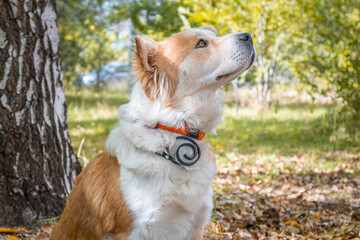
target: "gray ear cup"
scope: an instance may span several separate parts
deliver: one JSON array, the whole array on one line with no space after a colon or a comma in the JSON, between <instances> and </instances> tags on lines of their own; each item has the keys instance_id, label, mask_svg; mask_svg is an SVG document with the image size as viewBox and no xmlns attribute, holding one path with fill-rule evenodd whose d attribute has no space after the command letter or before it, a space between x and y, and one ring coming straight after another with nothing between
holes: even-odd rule
<instances>
[{"instance_id":1,"label":"gray ear cup","mask_svg":"<svg viewBox=\"0 0 360 240\"><path fill-rule=\"evenodd\" d=\"M177 136L176 139L175 144L170 147L169 151L170 155L174 157L177 162L181 165L188 166L190 166L194 164L200 159L201 153L199 145L192 139L186 136Z\"/></svg>"}]
</instances>

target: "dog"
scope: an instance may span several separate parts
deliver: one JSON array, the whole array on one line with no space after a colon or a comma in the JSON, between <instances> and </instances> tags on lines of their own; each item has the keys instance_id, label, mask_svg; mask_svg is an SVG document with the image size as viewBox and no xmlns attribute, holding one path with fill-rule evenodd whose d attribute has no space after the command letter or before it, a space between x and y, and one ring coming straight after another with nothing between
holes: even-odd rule
<instances>
[{"instance_id":1,"label":"dog","mask_svg":"<svg viewBox=\"0 0 360 240\"><path fill-rule=\"evenodd\" d=\"M75 184L59 222L54 228L50 239L55 240L115 239L194 240L203 239L203 231L211 216L213 206L212 197L212 184L216 171L215 159L210 150L210 144L202 140L204 134L215 133L215 129L222 120L221 86L230 82L252 66L256 54L250 33L235 33L217 38L216 28L205 26L177 33L159 43L146 36L135 36L136 50L134 55L133 72L136 79L129 103L119 107L119 125L111 131L106 143L106 150L87 165L85 169L76 177Z\"/></svg>"}]
</instances>

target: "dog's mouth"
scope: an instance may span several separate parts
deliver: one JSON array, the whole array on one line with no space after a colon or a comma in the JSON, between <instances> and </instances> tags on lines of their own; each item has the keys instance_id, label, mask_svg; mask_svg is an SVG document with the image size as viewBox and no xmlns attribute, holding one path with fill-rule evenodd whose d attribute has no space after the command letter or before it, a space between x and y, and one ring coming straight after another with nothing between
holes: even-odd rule
<instances>
[{"instance_id":1,"label":"dog's mouth","mask_svg":"<svg viewBox=\"0 0 360 240\"><path fill-rule=\"evenodd\" d=\"M237 74L241 74L241 70L239 70L237 71L232 72L230 73L221 75L216 78L216 81L221 81L225 79L228 79L234 77L235 79Z\"/></svg>"},{"instance_id":2,"label":"dog's mouth","mask_svg":"<svg viewBox=\"0 0 360 240\"><path fill-rule=\"evenodd\" d=\"M255 52L253 51L250 57L250 62L246 68L245 69L242 67L239 69L230 73L225 74L221 75L216 78L216 81L222 81L220 82L227 80L232 80L236 78L243 72L249 69L253 64L255 60Z\"/></svg>"}]
</instances>

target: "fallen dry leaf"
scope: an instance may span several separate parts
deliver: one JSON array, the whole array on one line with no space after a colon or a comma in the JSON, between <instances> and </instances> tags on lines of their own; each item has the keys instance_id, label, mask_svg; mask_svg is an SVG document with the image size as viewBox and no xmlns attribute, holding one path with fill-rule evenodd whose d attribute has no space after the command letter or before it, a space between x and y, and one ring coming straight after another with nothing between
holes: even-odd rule
<instances>
[{"instance_id":1,"label":"fallen dry leaf","mask_svg":"<svg viewBox=\"0 0 360 240\"><path fill-rule=\"evenodd\" d=\"M0 228L0 232L3 233L15 233L16 231L16 229L6 228Z\"/></svg>"}]
</instances>

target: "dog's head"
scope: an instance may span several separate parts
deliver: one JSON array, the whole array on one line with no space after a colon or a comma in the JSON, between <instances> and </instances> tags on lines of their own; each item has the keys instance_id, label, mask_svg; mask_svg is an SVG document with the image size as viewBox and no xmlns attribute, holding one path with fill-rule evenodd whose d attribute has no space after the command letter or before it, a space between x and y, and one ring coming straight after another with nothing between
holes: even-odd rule
<instances>
[{"instance_id":1,"label":"dog's head","mask_svg":"<svg viewBox=\"0 0 360 240\"><path fill-rule=\"evenodd\" d=\"M251 67L255 58L255 51L250 33L235 33L220 37L216 36L217 32L215 28L206 26L178 33L160 42L157 42L145 36L138 36L135 38L136 42L136 53L134 57L134 73L140 81L142 87L147 97L153 100L159 98L167 101L174 96L178 98L184 97L205 89L215 89L235 79L243 72Z\"/></svg>"}]
</instances>

